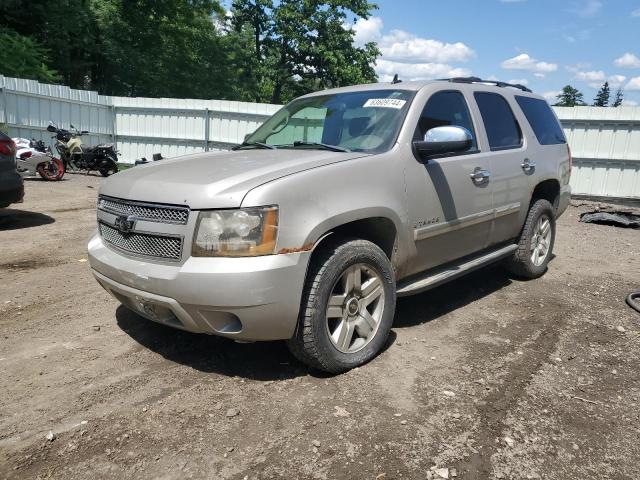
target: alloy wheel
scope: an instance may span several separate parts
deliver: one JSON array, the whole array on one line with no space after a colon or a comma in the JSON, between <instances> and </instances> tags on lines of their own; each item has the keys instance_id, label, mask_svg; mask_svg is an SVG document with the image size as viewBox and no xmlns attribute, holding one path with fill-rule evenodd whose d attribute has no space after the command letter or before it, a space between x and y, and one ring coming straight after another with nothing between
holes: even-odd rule
<instances>
[{"instance_id":1,"label":"alloy wheel","mask_svg":"<svg viewBox=\"0 0 640 480\"><path fill-rule=\"evenodd\" d=\"M384 287L380 274L372 267L362 263L358 263L347 268L336 283L329 298L326 310L326 326L329 337L334 347L343 353L354 353L365 347L375 337L383 315L385 298Z\"/></svg>"}]
</instances>

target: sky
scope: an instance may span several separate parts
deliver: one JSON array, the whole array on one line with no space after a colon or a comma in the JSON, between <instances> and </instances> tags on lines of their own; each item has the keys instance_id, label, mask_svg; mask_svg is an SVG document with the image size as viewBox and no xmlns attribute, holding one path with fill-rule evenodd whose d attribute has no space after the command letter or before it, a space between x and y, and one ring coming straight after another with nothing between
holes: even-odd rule
<instances>
[{"instance_id":1,"label":"sky","mask_svg":"<svg viewBox=\"0 0 640 480\"><path fill-rule=\"evenodd\" d=\"M379 7L368 20L357 20L354 25L356 43L376 41L382 53L377 62L376 70L381 81L389 81L396 72L402 80L423 79L473 75L483 78L524 84L553 101L563 86L569 84L583 92L585 101L591 104L598 88L608 80L613 93L622 86L626 105L640 105L640 0L373 0Z\"/></svg>"}]
</instances>

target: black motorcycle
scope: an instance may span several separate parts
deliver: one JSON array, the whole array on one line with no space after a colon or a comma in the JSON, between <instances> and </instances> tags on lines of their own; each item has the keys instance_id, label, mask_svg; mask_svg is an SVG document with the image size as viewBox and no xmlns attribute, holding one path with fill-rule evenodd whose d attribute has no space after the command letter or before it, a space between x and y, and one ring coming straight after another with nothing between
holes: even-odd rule
<instances>
[{"instance_id":1,"label":"black motorcycle","mask_svg":"<svg viewBox=\"0 0 640 480\"><path fill-rule=\"evenodd\" d=\"M90 132L77 130L73 125L70 125L74 131L59 128L56 124L50 122L47 131L55 134L56 142L55 146L60 155L62 161L66 172L70 166L73 171L83 170L92 171L98 171L101 175L105 177L118 172L117 157L118 153L115 149L114 144L102 144L91 147L84 146L80 137Z\"/></svg>"}]
</instances>

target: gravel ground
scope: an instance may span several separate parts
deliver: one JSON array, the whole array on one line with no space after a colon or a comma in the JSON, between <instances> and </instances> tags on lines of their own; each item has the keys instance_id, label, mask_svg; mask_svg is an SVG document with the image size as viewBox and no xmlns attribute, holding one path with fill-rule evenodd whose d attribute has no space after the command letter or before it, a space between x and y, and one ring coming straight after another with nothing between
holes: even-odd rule
<instances>
[{"instance_id":1,"label":"gravel ground","mask_svg":"<svg viewBox=\"0 0 640 480\"><path fill-rule=\"evenodd\" d=\"M144 320L120 306L93 281L86 260L86 241L94 227L98 177L70 174L63 183L26 182L26 202L0 213L0 478L211 478L424 479L445 477L463 479L637 479L640 460L640 348L640 315L626 306L624 296L640 287L640 231L578 223L578 215L593 205L572 206L559 222L555 256L544 278L527 282L510 279L500 267L486 269L422 295L399 300L395 324L386 350L370 364L340 376L328 376L306 369L290 357L283 343L238 344L222 339L179 332Z\"/></svg>"}]
</instances>

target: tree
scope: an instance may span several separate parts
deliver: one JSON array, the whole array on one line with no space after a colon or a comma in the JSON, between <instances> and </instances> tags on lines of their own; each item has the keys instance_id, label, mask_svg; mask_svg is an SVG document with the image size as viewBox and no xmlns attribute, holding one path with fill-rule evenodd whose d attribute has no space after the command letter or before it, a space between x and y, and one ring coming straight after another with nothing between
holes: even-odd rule
<instances>
[{"instance_id":1,"label":"tree","mask_svg":"<svg viewBox=\"0 0 640 480\"><path fill-rule=\"evenodd\" d=\"M353 44L354 32L348 25L348 17L367 18L375 6L364 0L281 0L275 4L268 0L235 0L232 5L234 32L251 31L253 46L237 59L240 65L258 74L252 75L258 84L251 90L254 101L269 101L273 103L282 103L296 96L319 89L374 81L377 77L372 66L380 52L373 42L359 48Z\"/></svg>"},{"instance_id":2,"label":"tree","mask_svg":"<svg viewBox=\"0 0 640 480\"><path fill-rule=\"evenodd\" d=\"M605 82L600 89L597 94L594 100L593 106L600 107L606 107L609 105L610 95L610 90L609 83Z\"/></svg>"},{"instance_id":3,"label":"tree","mask_svg":"<svg viewBox=\"0 0 640 480\"><path fill-rule=\"evenodd\" d=\"M216 0L93 0L93 10L98 28L97 42L99 46L93 64L91 74L94 88L105 94L133 96L201 98L229 98L224 95L228 83L233 81L227 73L227 63L220 36L216 30L213 20L225 14Z\"/></svg>"},{"instance_id":4,"label":"tree","mask_svg":"<svg viewBox=\"0 0 640 480\"><path fill-rule=\"evenodd\" d=\"M0 25L10 29L25 37L46 50L45 60L48 69L57 71L61 77L56 80L75 88L86 88L90 86L88 76L92 55L96 48L94 20L90 8L90 0L66 0L62 1L42 0L1 0L0 5ZM53 81L47 78L42 81Z\"/></svg>"},{"instance_id":5,"label":"tree","mask_svg":"<svg viewBox=\"0 0 640 480\"><path fill-rule=\"evenodd\" d=\"M612 107L616 108L622 105L623 99L623 91L621 87L617 89L612 106Z\"/></svg>"},{"instance_id":6,"label":"tree","mask_svg":"<svg viewBox=\"0 0 640 480\"><path fill-rule=\"evenodd\" d=\"M9 29L0 27L0 74L13 77L27 78L44 82L54 83L60 80L58 73L47 66L49 60L47 50L30 38L20 35L14 31Z\"/></svg>"},{"instance_id":7,"label":"tree","mask_svg":"<svg viewBox=\"0 0 640 480\"><path fill-rule=\"evenodd\" d=\"M581 106L585 106L586 104L583 99L583 95L580 91L569 85L566 85L563 89L561 93L557 97L558 101L554 106L570 107Z\"/></svg>"}]
</instances>

